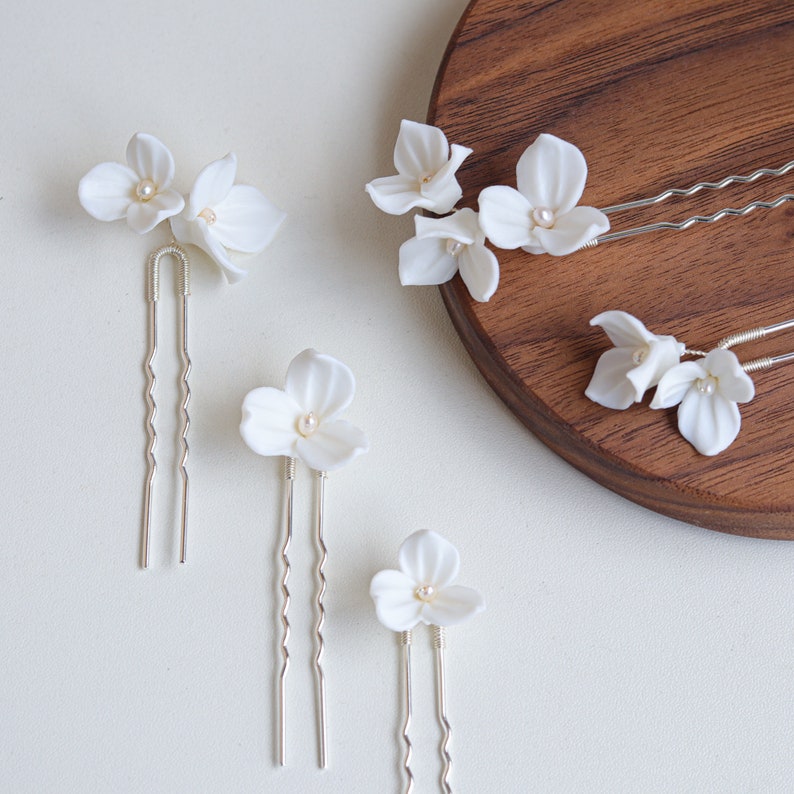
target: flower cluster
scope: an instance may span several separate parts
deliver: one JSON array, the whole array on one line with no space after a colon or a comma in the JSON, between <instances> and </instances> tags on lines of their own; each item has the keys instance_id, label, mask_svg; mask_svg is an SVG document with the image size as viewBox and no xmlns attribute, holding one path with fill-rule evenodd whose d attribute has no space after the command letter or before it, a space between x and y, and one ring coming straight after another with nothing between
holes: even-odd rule
<instances>
[{"instance_id":1,"label":"flower cluster","mask_svg":"<svg viewBox=\"0 0 794 794\"><path fill-rule=\"evenodd\" d=\"M719 347L707 353L690 351L673 337L653 334L638 319L622 311L607 311L592 319L590 324L602 327L615 346L601 355L585 394L591 400L605 407L622 410L642 400L646 391L655 386L657 390L649 406L654 409L677 407L678 431L701 455L714 456L732 444L740 431L741 419L738 404L748 402L754 397L754 384L734 353L727 349ZM680 361L684 354L697 356L696 360Z\"/></svg>"},{"instance_id":2,"label":"flower cluster","mask_svg":"<svg viewBox=\"0 0 794 794\"><path fill-rule=\"evenodd\" d=\"M442 284L459 272L474 300L485 302L495 293L499 280L498 259L485 244L486 239L501 249L522 248L529 253L562 256L577 250L610 228L606 215L592 207L576 206L583 192L587 175L585 158L577 147L552 135L542 133L523 153L516 167L517 189L505 186L486 187L479 195L479 214L468 208L454 209L463 192L454 174L472 150L455 144L450 145L440 128L403 119L394 152L397 175L375 179L364 187L374 202L383 212L398 215L417 207L447 217L431 218L415 216L416 235L401 246L399 254L399 274L402 285Z\"/></svg>"},{"instance_id":3,"label":"flower cluster","mask_svg":"<svg viewBox=\"0 0 794 794\"><path fill-rule=\"evenodd\" d=\"M131 138L126 151L127 165L111 162L102 163L94 167L79 181L78 194L81 205L93 217L103 221L126 219L130 228L138 234L146 234L168 218L174 238L181 243L194 245L205 251L221 268L230 282L235 282L247 274L234 259L239 255L260 253L270 242L286 216L257 189L247 185L234 184L237 167L236 156L231 153L205 167L198 175L186 199L171 187L176 172L173 155L160 140L146 133L137 133Z\"/></svg>"}]
</instances>

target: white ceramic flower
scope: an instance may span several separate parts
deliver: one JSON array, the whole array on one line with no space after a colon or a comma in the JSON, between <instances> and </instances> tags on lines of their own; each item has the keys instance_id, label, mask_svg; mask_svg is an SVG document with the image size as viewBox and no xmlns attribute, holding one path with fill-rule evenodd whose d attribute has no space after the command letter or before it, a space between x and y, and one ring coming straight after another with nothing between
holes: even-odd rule
<instances>
[{"instance_id":1,"label":"white ceramic flower","mask_svg":"<svg viewBox=\"0 0 794 794\"><path fill-rule=\"evenodd\" d=\"M615 346L601 355L585 394L591 400L605 407L620 410L642 400L646 390L656 385L664 374L678 363L685 350L685 345L671 336L652 334L636 317L621 311L607 311L596 316L590 321L591 325L602 327Z\"/></svg>"},{"instance_id":2,"label":"white ceramic flower","mask_svg":"<svg viewBox=\"0 0 794 794\"><path fill-rule=\"evenodd\" d=\"M577 205L585 186L587 171L585 158L577 147L555 136L543 133L522 154L516 166L517 190L506 186L486 187L479 195L480 224L488 239L498 247L508 249L522 248L532 254L547 253L558 256L572 253L609 229L609 222L606 215L596 208Z\"/></svg>"},{"instance_id":3,"label":"white ceramic flower","mask_svg":"<svg viewBox=\"0 0 794 794\"><path fill-rule=\"evenodd\" d=\"M364 187L374 202L381 210L390 214L399 215L417 207L441 214L449 212L461 198L462 192L455 176L457 170L472 150L456 144L450 146L444 133L436 127L403 119L394 150L394 163L398 175L374 179Z\"/></svg>"},{"instance_id":4,"label":"white ceramic flower","mask_svg":"<svg viewBox=\"0 0 794 794\"><path fill-rule=\"evenodd\" d=\"M355 391L355 381L352 371L340 361L311 349L307 349L294 358L288 367L284 390L268 387L255 388L244 397L240 432L245 442L256 453L264 456L281 455L299 458L312 469L325 472L337 469L368 449L368 440L362 431L337 417L351 404Z\"/></svg>"},{"instance_id":5,"label":"white ceramic flower","mask_svg":"<svg viewBox=\"0 0 794 794\"><path fill-rule=\"evenodd\" d=\"M737 403L749 402L754 397L754 383L732 351L716 348L700 360L683 362L669 370L660 380L650 408L667 408L679 404L677 415L679 429L684 438L692 444L699 453L708 456L716 455L726 449L737 437L742 422Z\"/></svg>"},{"instance_id":6,"label":"white ceramic flower","mask_svg":"<svg viewBox=\"0 0 794 794\"><path fill-rule=\"evenodd\" d=\"M232 260L231 253L254 254L261 252L272 240L286 215L266 198L256 187L234 184L237 166L236 156L231 152L225 157L209 164L198 175L189 195L184 211L170 221L173 234L181 243L194 245L205 251L223 270L229 282L236 282L248 273Z\"/></svg>"},{"instance_id":7,"label":"white ceramic flower","mask_svg":"<svg viewBox=\"0 0 794 794\"><path fill-rule=\"evenodd\" d=\"M126 218L131 229L140 234L149 232L162 221L181 212L184 206L184 200L180 194L169 187L174 178L175 166L171 153L159 139L146 133L136 133L128 144L126 152L127 165L111 162L101 163L90 170L80 181L78 188L78 197L83 208L97 220L110 221Z\"/></svg>"},{"instance_id":8,"label":"white ceramic flower","mask_svg":"<svg viewBox=\"0 0 794 794\"><path fill-rule=\"evenodd\" d=\"M383 625L394 631L406 631L421 623L446 627L460 623L485 609L485 602L480 593L474 589L452 584L458 575L460 562L457 549L441 536L431 530L421 530L409 536L399 549L399 570L382 570L373 577L370 588L370 594L374 601L378 618Z\"/></svg>"},{"instance_id":9,"label":"white ceramic flower","mask_svg":"<svg viewBox=\"0 0 794 794\"><path fill-rule=\"evenodd\" d=\"M484 245L485 237L479 226L476 213L467 207L442 218L430 218L415 216L416 236L402 244L399 253L399 270L400 280L403 285L434 285L444 283L453 277L458 270L472 297L481 302L488 301L497 288L499 279L499 266L495 255Z\"/></svg>"}]
</instances>

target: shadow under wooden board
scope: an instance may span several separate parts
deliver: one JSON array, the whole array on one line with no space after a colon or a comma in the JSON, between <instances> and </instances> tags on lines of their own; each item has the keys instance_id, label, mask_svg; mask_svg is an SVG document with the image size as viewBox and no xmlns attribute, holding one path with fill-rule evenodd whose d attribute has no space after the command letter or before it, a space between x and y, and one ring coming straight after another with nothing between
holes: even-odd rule
<instances>
[{"instance_id":1,"label":"shadow under wooden board","mask_svg":"<svg viewBox=\"0 0 794 794\"><path fill-rule=\"evenodd\" d=\"M561 258L495 249L501 268L500 288L488 303L474 303L458 276L441 288L448 311L465 345L488 382L518 417L553 450L601 484L648 508L702 527L755 537L794 539L794 362L753 374L756 398L741 407L742 427L735 443L717 457L700 456L677 432L675 410L649 410L648 400L625 411L612 411L590 402L583 394L599 355L611 345L602 329L589 327L590 317L617 308L639 317L654 333L674 335L690 347L708 350L729 333L794 318L794 202L678 231L665 230L609 242ZM439 71L427 119L456 143L474 149L457 174L465 195L459 205L477 208L478 193L488 185L515 185L515 164L526 147L542 132L552 133L581 148L590 171L581 204L603 207L763 168L778 168L794 158L794 3L771 0L672 0L662 3L639 0L530 2L475 0L461 19ZM662 202L654 206L610 216L613 231L663 220L676 221L794 192L794 173ZM733 349L742 361L794 351L794 330Z\"/></svg>"}]
</instances>

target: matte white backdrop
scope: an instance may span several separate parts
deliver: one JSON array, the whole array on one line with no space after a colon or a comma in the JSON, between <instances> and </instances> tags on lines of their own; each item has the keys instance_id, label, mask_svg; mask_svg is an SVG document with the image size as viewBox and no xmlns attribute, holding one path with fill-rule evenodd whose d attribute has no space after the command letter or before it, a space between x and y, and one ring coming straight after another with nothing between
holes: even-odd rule
<instances>
[{"instance_id":1,"label":"matte white backdrop","mask_svg":"<svg viewBox=\"0 0 794 794\"><path fill-rule=\"evenodd\" d=\"M412 219L383 216L362 190L367 180L392 173L391 152L401 117L424 120L436 72L465 0L244 1L226 5L204 0L52 3L32 0L6 6L0 31L0 217L3 341L2 473L5 511L0 579L0 792L397 792L402 790L398 643L375 619L367 584L377 569L394 566L400 541L417 528L434 528L458 546L462 556L461 582L485 593L488 611L449 633L448 676L454 790L482 794L537 792L786 792L794 787L791 591L794 545L721 535L658 516L605 491L556 457L524 429L483 382L453 330L436 288L401 288L396 271L398 246L412 234ZM233 149L239 160L238 179L261 189L289 215L272 246L252 261L249 279L230 288L210 260L194 251L191 314L190 534L187 566L178 561L177 374L170 270L164 277L158 393L158 469L150 571L139 569L140 520L145 461L143 360L146 346L145 259L168 233L137 237L122 222L104 225L84 214L75 197L78 178L99 161L123 159L127 139L138 130L158 135L176 155L178 188L187 191L200 167ZM359 390L347 417L370 433L371 452L328 479L326 625L330 769L319 771L311 666L314 549L309 538L310 479L301 471L293 560L288 767L276 766L275 679L279 668L278 563L279 464L250 453L238 436L240 402L249 388L281 384L289 361L308 346L338 357L355 371ZM414 762L418 792L438 790L439 760L429 636L416 632Z\"/></svg>"}]
</instances>

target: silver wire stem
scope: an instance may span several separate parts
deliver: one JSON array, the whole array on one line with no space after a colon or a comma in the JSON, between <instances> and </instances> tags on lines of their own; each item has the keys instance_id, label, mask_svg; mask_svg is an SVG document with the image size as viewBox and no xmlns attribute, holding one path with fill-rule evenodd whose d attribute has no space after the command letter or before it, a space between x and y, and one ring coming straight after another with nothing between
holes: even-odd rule
<instances>
[{"instance_id":1,"label":"silver wire stem","mask_svg":"<svg viewBox=\"0 0 794 794\"><path fill-rule=\"evenodd\" d=\"M669 189L653 197L641 199L604 208L600 211L606 214L648 206L663 201L672 196L685 197L691 196L704 189L713 190L721 189L731 184L738 183L744 184L753 182L763 176L780 176L794 170L794 159L777 169L761 168L746 176L728 176L718 182L699 182L687 189Z\"/></svg>"},{"instance_id":2,"label":"silver wire stem","mask_svg":"<svg viewBox=\"0 0 794 794\"><path fill-rule=\"evenodd\" d=\"M152 252L149 258L147 276L147 300L150 304L149 315L149 350L146 362L147 385L146 400L148 408L146 429L148 437L147 456L148 468L144 494L143 537L143 568L149 568L153 484L156 471L156 462L153 453L157 439L154 423L156 408L154 397L156 378L152 367L157 350L158 325L157 320L157 305L160 295L160 260L165 256L171 256L178 261L178 290L180 297L180 355L182 362L181 380L182 398L180 409L182 420L180 439L182 454L179 467L183 485L182 494L180 562L184 563L186 559L188 500L189 483L186 465L189 450L186 439L190 421L187 409L191 394L188 381L191 365L187 350L187 298L190 293L190 270L188 256L182 247L172 242Z\"/></svg>"},{"instance_id":3,"label":"silver wire stem","mask_svg":"<svg viewBox=\"0 0 794 794\"><path fill-rule=\"evenodd\" d=\"M285 532L284 542L281 548L282 576L280 584L282 593L282 608L280 614L283 630L280 648L283 661L279 677L279 762L281 766L286 766L286 681L290 658L288 650L288 642L290 634L290 625L288 619L288 612L290 604L290 593L287 585L291 570L288 554L293 534L293 509L294 483L296 463L293 457L284 457L285 499L284 510Z\"/></svg>"},{"instance_id":4,"label":"silver wire stem","mask_svg":"<svg viewBox=\"0 0 794 794\"><path fill-rule=\"evenodd\" d=\"M794 360L794 352L771 357L764 357L747 362L741 365L745 372L750 373L762 370L767 369L777 364Z\"/></svg>"},{"instance_id":5,"label":"silver wire stem","mask_svg":"<svg viewBox=\"0 0 794 794\"><path fill-rule=\"evenodd\" d=\"M451 773L452 761L449 751L449 746L451 739L451 728L447 717L446 708L445 652L446 644L446 636L445 627L433 625L433 645L435 649L436 660L437 708L438 719L443 731L443 738L440 747L440 752L444 765L440 780L442 789L447 794L452 794L449 778Z\"/></svg>"},{"instance_id":6,"label":"silver wire stem","mask_svg":"<svg viewBox=\"0 0 794 794\"><path fill-rule=\"evenodd\" d=\"M764 327L759 327L736 333L727 336L720 340L717 345L718 348L727 349L735 345L741 344L765 338L767 335L794 327L794 319L785 321Z\"/></svg>"},{"instance_id":7,"label":"silver wire stem","mask_svg":"<svg viewBox=\"0 0 794 794\"><path fill-rule=\"evenodd\" d=\"M697 223L712 223L728 216L743 216L758 208L771 209L776 208L786 202L794 200L794 194L785 194L771 202L761 201L754 201L741 208L724 208L710 215L695 215L679 223L665 222L660 222L609 233L597 237L582 246L582 248L592 248L599 244L658 230L684 230ZM606 208L612 210L616 208Z\"/></svg>"},{"instance_id":8,"label":"silver wire stem","mask_svg":"<svg viewBox=\"0 0 794 794\"><path fill-rule=\"evenodd\" d=\"M403 686L405 719L402 731L402 738L405 748L405 753L403 761L403 768L405 772L407 784L404 794L412 794L414 787L414 777L410 765L413 753L413 747L409 735L412 719L412 692L411 659L412 631L408 630L400 633L400 644L402 648Z\"/></svg>"},{"instance_id":9,"label":"silver wire stem","mask_svg":"<svg viewBox=\"0 0 794 794\"><path fill-rule=\"evenodd\" d=\"M324 571L327 560L327 549L323 540L325 483L327 475L326 471L316 471L317 490L315 519L316 541L320 556L317 568L317 574L319 586L316 599L317 613L318 617L315 632L317 644L317 651L314 661L314 665L317 677L317 687L319 715L320 759L320 767L324 769L328 767L326 694L325 676L321 663L324 652L324 641L322 632L325 622L324 598L327 586L327 582Z\"/></svg>"}]
</instances>

